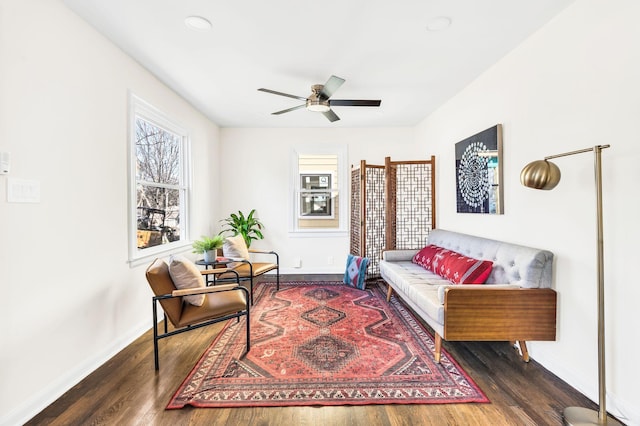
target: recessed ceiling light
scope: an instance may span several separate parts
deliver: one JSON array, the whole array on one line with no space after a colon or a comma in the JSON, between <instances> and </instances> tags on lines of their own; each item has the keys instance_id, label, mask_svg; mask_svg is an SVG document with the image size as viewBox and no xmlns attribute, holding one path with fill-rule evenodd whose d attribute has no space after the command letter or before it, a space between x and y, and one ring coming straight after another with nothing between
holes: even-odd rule
<instances>
[{"instance_id":1,"label":"recessed ceiling light","mask_svg":"<svg viewBox=\"0 0 640 426\"><path fill-rule=\"evenodd\" d=\"M187 27L193 30L200 31L207 31L211 29L212 25L210 21L200 16L190 16L185 18L184 22Z\"/></svg>"},{"instance_id":2,"label":"recessed ceiling light","mask_svg":"<svg viewBox=\"0 0 640 426\"><path fill-rule=\"evenodd\" d=\"M442 31L450 27L452 22L451 18L444 16L441 16L430 19L427 23L426 27L428 31L434 31L432 32Z\"/></svg>"}]
</instances>

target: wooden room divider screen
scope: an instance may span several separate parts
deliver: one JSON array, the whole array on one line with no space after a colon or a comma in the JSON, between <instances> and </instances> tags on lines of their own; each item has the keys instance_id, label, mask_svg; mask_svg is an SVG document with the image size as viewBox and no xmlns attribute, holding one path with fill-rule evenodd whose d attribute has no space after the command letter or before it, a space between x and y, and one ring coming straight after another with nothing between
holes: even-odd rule
<instances>
[{"instance_id":1,"label":"wooden room divider screen","mask_svg":"<svg viewBox=\"0 0 640 426\"><path fill-rule=\"evenodd\" d=\"M351 182L351 193L350 252L355 255L369 258L370 262L366 275L367 279L379 276L379 268L378 263L381 258L381 253L385 246L386 237L385 226L386 222L385 201L385 166L377 165L368 165L364 160L360 162L360 168L352 169Z\"/></svg>"},{"instance_id":2,"label":"wooden room divider screen","mask_svg":"<svg viewBox=\"0 0 640 426\"><path fill-rule=\"evenodd\" d=\"M391 161L390 157L385 158L385 166L367 164L364 160L360 162L360 167L351 169L351 189L350 252L355 255L369 258L370 265L367 271L367 279L379 277L379 263L384 249L399 249L420 248L425 245L430 231L435 227L435 157L431 156L430 160L402 161Z\"/></svg>"}]
</instances>

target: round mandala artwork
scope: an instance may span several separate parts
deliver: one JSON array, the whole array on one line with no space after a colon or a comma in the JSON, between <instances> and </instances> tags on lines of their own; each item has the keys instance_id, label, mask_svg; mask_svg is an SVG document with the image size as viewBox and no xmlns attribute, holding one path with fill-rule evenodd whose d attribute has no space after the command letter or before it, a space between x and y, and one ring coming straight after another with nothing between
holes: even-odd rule
<instances>
[{"instance_id":1,"label":"round mandala artwork","mask_svg":"<svg viewBox=\"0 0 640 426\"><path fill-rule=\"evenodd\" d=\"M488 173L488 158L483 156L479 156L477 152L487 151L486 145L479 141L470 143L465 150L461 158L458 173L458 182L460 194L465 202L472 207L480 207L489 196L490 185Z\"/></svg>"}]
</instances>

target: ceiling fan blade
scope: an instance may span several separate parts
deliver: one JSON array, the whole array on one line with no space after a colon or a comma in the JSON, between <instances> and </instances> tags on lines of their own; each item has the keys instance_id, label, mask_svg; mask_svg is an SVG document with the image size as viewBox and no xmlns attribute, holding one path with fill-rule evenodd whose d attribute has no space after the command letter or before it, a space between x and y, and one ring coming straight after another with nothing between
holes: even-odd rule
<instances>
[{"instance_id":1,"label":"ceiling fan blade","mask_svg":"<svg viewBox=\"0 0 640 426\"><path fill-rule=\"evenodd\" d=\"M278 115L292 111L303 108L305 108L306 104L302 104L304 105L299 105L294 107L272 113L272 115Z\"/></svg>"},{"instance_id":2,"label":"ceiling fan blade","mask_svg":"<svg viewBox=\"0 0 640 426\"><path fill-rule=\"evenodd\" d=\"M260 91L273 94L287 97L301 100L306 101L307 98L289 94L268 89L263 88L259 88L258 91Z\"/></svg>"},{"instance_id":3,"label":"ceiling fan blade","mask_svg":"<svg viewBox=\"0 0 640 426\"><path fill-rule=\"evenodd\" d=\"M330 106L366 106L377 107L381 105L381 100L329 100Z\"/></svg>"},{"instance_id":4,"label":"ceiling fan blade","mask_svg":"<svg viewBox=\"0 0 640 426\"><path fill-rule=\"evenodd\" d=\"M331 110L327 110L329 111L323 112L323 114L330 122L334 122L340 120L340 118Z\"/></svg>"},{"instance_id":5,"label":"ceiling fan blade","mask_svg":"<svg viewBox=\"0 0 640 426\"><path fill-rule=\"evenodd\" d=\"M323 87L320 93L321 97L326 99L330 98L333 94L345 81L345 80L339 77L332 75L327 81Z\"/></svg>"}]
</instances>

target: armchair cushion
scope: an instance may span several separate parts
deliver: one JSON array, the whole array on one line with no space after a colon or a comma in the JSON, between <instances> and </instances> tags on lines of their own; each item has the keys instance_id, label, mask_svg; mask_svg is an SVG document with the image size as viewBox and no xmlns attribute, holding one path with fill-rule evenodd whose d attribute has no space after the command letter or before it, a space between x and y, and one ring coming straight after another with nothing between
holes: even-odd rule
<instances>
[{"instance_id":1,"label":"armchair cushion","mask_svg":"<svg viewBox=\"0 0 640 426\"><path fill-rule=\"evenodd\" d=\"M252 277L256 277L264 274L272 270L278 269L278 264L259 262L237 262L237 266L232 268L238 275L241 280L247 279ZM223 273L218 276L218 279L234 279L236 274L229 273Z\"/></svg>"},{"instance_id":2,"label":"armchair cushion","mask_svg":"<svg viewBox=\"0 0 640 426\"><path fill-rule=\"evenodd\" d=\"M238 234L238 235L226 238L223 247L223 255L228 258L241 258L247 260L249 259L249 251L242 235ZM230 264L229 267L234 267L238 265L237 263L235 264Z\"/></svg>"},{"instance_id":3,"label":"armchair cushion","mask_svg":"<svg viewBox=\"0 0 640 426\"><path fill-rule=\"evenodd\" d=\"M219 317L243 311L247 309L246 299L244 293L239 290L234 291L225 291L219 292L212 296L207 296L202 306L198 307L191 305L185 305L180 321L178 326L186 326L196 324L214 317Z\"/></svg>"},{"instance_id":4,"label":"armchair cushion","mask_svg":"<svg viewBox=\"0 0 640 426\"><path fill-rule=\"evenodd\" d=\"M189 289L191 288L206 287L200 271L196 265L184 256L178 255L173 255L170 257L169 268L169 273L177 289ZM205 294L200 294L198 295L194 295L184 296L184 300L188 303L197 306L202 306L205 300Z\"/></svg>"}]
</instances>

